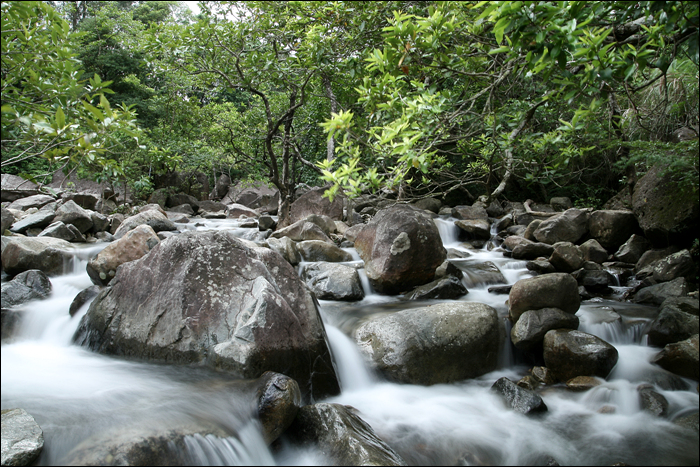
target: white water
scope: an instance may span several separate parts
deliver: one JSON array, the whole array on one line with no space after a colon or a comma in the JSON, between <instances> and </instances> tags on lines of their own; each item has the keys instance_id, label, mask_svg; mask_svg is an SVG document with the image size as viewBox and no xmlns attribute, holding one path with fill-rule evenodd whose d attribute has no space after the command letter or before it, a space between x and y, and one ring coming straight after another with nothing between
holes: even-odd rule
<instances>
[{"instance_id":1,"label":"white water","mask_svg":"<svg viewBox=\"0 0 700 467\"><path fill-rule=\"evenodd\" d=\"M509 410L488 390L495 380L505 375L516 382L528 372L506 339L500 359L501 369L476 379L454 384L428 387L387 383L368 369L349 335L360 323L371 317L437 301L418 303L376 294L371 288L363 269L359 269L367 297L356 303L321 302L321 310L343 393L329 401L355 407L377 433L411 465L544 464L550 456L563 465L610 465L618 461L630 464L698 465L698 437L678 428L670 420L698 410L697 383L674 376L649 362L659 349L647 348L643 334L654 313L612 301L585 302L578 313L582 330L606 339L618 349L620 360L604 384L585 393L572 393L561 386L547 387L541 394L550 411L543 417L529 418ZM25 304L26 318L15 341L2 344L2 409L21 406L33 414L44 430L46 445L40 465L60 464L74 447L84 441L143 426L163 430L204 418L237 434L228 438L196 435L184 437L185 450L179 453L186 463L205 465L321 465L328 461L312 448L295 448L284 443L273 453L264 445L257 421L249 416L249 395L220 389L231 381L226 375L199 368L141 363L99 355L70 344L70 339L86 306L72 319L67 312L75 294L92 284L84 271L85 255L98 253L91 250L74 262L75 271L52 280L53 292L49 299ZM469 250L463 269L490 260L502 274L507 285L529 275L524 263L504 258L498 250L481 250ZM650 382L670 402L668 419L658 418L640 410L636 386ZM507 296L488 293L489 284L475 282L461 300L480 302L494 306L505 323ZM447 247L461 248L452 222L435 219ZM224 220L205 228L226 228ZM603 407L615 413L598 413Z\"/></svg>"}]
</instances>

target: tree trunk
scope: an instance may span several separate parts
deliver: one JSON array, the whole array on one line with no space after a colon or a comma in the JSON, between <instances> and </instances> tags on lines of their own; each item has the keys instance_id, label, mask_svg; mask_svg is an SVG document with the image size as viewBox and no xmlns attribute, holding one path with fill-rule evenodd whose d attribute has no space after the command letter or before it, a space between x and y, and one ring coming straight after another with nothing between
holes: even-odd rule
<instances>
[{"instance_id":1,"label":"tree trunk","mask_svg":"<svg viewBox=\"0 0 700 467\"><path fill-rule=\"evenodd\" d=\"M326 93L330 101L330 105L331 119L333 113L337 113L337 100L335 95L333 92L330 79L326 74L323 74L323 83L325 87ZM332 161L335 157L334 148L335 144L333 135L327 141L327 160Z\"/></svg>"}]
</instances>

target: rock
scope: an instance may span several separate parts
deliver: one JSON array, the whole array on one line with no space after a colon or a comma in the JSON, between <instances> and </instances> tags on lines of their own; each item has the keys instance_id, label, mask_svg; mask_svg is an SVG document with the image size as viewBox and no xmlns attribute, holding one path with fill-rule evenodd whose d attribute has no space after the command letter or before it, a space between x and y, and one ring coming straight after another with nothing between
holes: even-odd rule
<instances>
[{"instance_id":1,"label":"rock","mask_svg":"<svg viewBox=\"0 0 700 467\"><path fill-rule=\"evenodd\" d=\"M23 211L34 207L38 209L52 202L56 201L54 197L48 195L40 194L36 194L38 195L29 196L25 198L18 199L7 206L8 209L13 209Z\"/></svg>"},{"instance_id":2,"label":"rock","mask_svg":"<svg viewBox=\"0 0 700 467\"><path fill-rule=\"evenodd\" d=\"M650 345L660 347L664 347L665 345L687 339L700 332L699 325L699 316L681 311L672 306L673 302L672 299L667 299L662 304L659 314L652 324L648 334L648 340Z\"/></svg>"},{"instance_id":3,"label":"rock","mask_svg":"<svg viewBox=\"0 0 700 467\"><path fill-rule=\"evenodd\" d=\"M641 257L651 246L649 242L643 237L634 233L617 251L614 255L614 258L618 261L629 263L637 263Z\"/></svg>"},{"instance_id":4,"label":"rock","mask_svg":"<svg viewBox=\"0 0 700 467\"><path fill-rule=\"evenodd\" d=\"M175 231L177 228L174 223L167 218L168 217L158 210L148 210L132 216L125 219L120 223L118 228L112 234L118 239L124 236L128 231L132 230L138 226L145 224L151 227L155 232L166 231Z\"/></svg>"},{"instance_id":5,"label":"rock","mask_svg":"<svg viewBox=\"0 0 700 467\"><path fill-rule=\"evenodd\" d=\"M299 411L296 418L287 432L296 443L305 446L312 445L324 455L329 465L377 465L394 466L406 464L396 452L377 436L371 426L361 419L353 407L326 403L303 406Z\"/></svg>"},{"instance_id":6,"label":"rock","mask_svg":"<svg viewBox=\"0 0 700 467\"><path fill-rule=\"evenodd\" d=\"M273 215L277 213L279 198L279 191L263 185L257 186L249 186L247 187L240 185L230 187L228 192L222 200L223 203L228 205L232 203L240 204L249 208L268 212Z\"/></svg>"},{"instance_id":7,"label":"rock","mask_svg":"<svg viewBox=\"0 0 700 467\"><path fill-rule=\"evenodd\" d=\"M569 242L558 242L553 245L553 251L548 261L555 267L557 271L570 273L582 267L584 261L583 256L577 246Z\"/></svg>"},{"instance_id":8,"label":"rock","mask_svg":"<svg viewBox=\"0 0 700 467\"><path fill-rule=\"evenodd\" d=\"M228 216L225 212L221 211L212 212L201 210L200 209L199 214L203 219L224 219ZM257 228L257 223L251 219L250 222L241 224L241 228Z\"/></svg>"},{"instance_id":9,"label":"rock","mask_svg":"<svg viewBox=\"0 0 700 467\"><path fill-rule=\"evenodd\" d=\"M698 381L699 377L699 344L698 333L690 338L682 341L666 345L663 350L656 355L652 361L667 370L678 375Z\"/></svg>"},{"instance_id":10,"label":"rock","mask_svg":"<svg viewBox=\"0 0 700 467\"><path fill-rule=\"evenodd\" d=\"M352 301L362 300L365 295L361 285L359 275L356 269L349 266L324 262L320 262L304 266L301 277L314 293L318 299L325 300Z\"/></svg>"},{"instance_id":11,"label":"rock","mask_svg":"<svg viewBox=\"0 0 700 467\"><path fill-rule=\"evenodd\" d=\"M5 207L1 207L0 230L0 235L4 235L6 230L9 230L12 225L16 220L15 216L7 209Z\"/></svg>"},{"instance_id":12,"label":"rock","mask_svg":"<svg viewBox=\"0 0 700 467\"><path fill-rule=\"evenodd\" d=\"M643 276L645 277L653 274L653 267L656 262L676 252L680 251L677 247L673 246L663 249L655 249L646 251L635 265L635 273L638 274L645 270L649 271Z\"/></svg>"},{"instance_id":13,"label":"rock","mask_svg":"<svg viewBox=\"0 0 700 467\"><path fill-rule=\"evenodd\" d=\"M1 289L1 302L3 308L16 306L31 300L37 300L46 298L50 295L52 288L49 278L41 270L28 270L17 275L9 282L2 284Z\"/></svg>"},{"instance_id":14,"label":"rock","mask_svg":"<svg viewBox=\"0 0 700 467\"><path fill-rule=\"evenodd\" d=\"M679 190L678 185L672 178L663 174L666 168L660 165L655 165L635 184L634 192L632 197L633 211L646 238L657 248L667 246L671 244L684 245L690 245L693 239L697 237L699 213L699 202L697 194L690 190Z\"/></svg>"},{"instance_id":15,"label":"rock","mask_svg":"<svg viewBox=\"0 0 700 467\"><path fill-rule=\"evenodd\" d=\"M397 205L380 211L362 230L355 239L355 247L364 262L367 275L375 290L381 293L396 294L430 282L434 279L435 271L446 258L447 254L435 224L429 217L407 205Z\"/></svg>"},{"instance_id":16,"label":"rock","mask_svg":"<svg viewBox=\"0 0 700 467\"><path fill-rule=\"evenodd\" d=\"M580 250L584 260L594 262L600 264L607 261L609 256L608 252L600 244L596 239L590 239L585 242L579 246L579 250Z\"/></svg>"},{"instance_id":17,"label":"rock","mask_svg":"<svg viewBox=\"0 0 700 467\"><path fill-rule=\"evenodd\" d=\"M685 297L688 293L688 286L685 278L680 277L671 281L653 285L640 289L635 295L632 300L633 302L646 304L659 305L668 298L673 297Z\"/></svg>"},{"instance_id":18,"label":"rock","mask_svg":"<svg viewBox=\"0 0 700 467\"><path fill-rule=\"evenodd\" d=\"M44 444L43 431L32 416L24 410L20 408L3 410L1 415L2 423L2 466L21 466L30 465L37 459L43 448Z\"/></svg>"},{"instance_id":19,"label":"rock","mask_svg":"<svg viewBox=\"0 0 700 467\"><path fill-rule=\"evenodd\" d=\"M514 284L509 295L509 316L512 322L516 323L521 315L528 310L535 310L545 308L557 308L567 313L574 314L579 309L580 303L577 281L570 275L563 273L553 273L520 280Z\"/></svg>"},{"instance_id":20,"label":"rock","mask_svg":"<svg viewBox=\"0 0 700 467\"><path fill-rule=\"evenodd\" d=\"M480 239L487 240L491 237L490 230L490 225L488 220L480 219L471 219L469 220L459 220L454 223L464 232L465 232L468 239Z\"/></svg>"},{"instance_id":21,"label":"rock","mask_svg":"<svg viewBox=\"0 0 700 467\"><path fill-rule=\"evenodd\" d=\"M527 352L536 349L542 344L545 334L552 329L578 329L579 323L579 318L574 314L568 313L556 308L542 308L544 309L530 310L523 313L511 329L511 340L514 346L519 349Z\"/></svg>"},{"instance_id":22,"label":"rock","mask_svg":"<svg viewBox=\"0 0 700 467\"><path fill-rule=\"evenodd\" d=\"M426 210L437 214L442 206L442 202L435 198L425 198L417 201L413 204L416 208Z\"/></svg>"},{"instance_id":23,"label":"rock","mask_svg":"<svg viewBox=\"0 0 700 467\"><path fill-rule=\"evenodd\" d=\"M681 427L684 427L695 431L696 435L700 431L699 416L699 412L694 412L694 413L676 418L673 423Z\"/></svg>"},{"instance_id":24,"label":"rock","mask_svg":"<svg viewBox=\"0 0 700 467\"><path fill-rule=\"evenodd\" d=\"M37 269L50 276L63 274L65 265L72 257L73 246L64 240L48 237L31 238L27 237L4 237L3 242L7 242L2 251L2 265L4 270L8 275L12 276L28 270Z\"/></svg>"},{"instance_id":25,"label":"rock","mask_svg":"<svg viewBox=\"0 0 700 467\"><path fill-rule=\"evenodd\" d=\"M327 236L319 226L311 222L304 220L300 220L284 228L278 230L272 233L271 238L277 238L288 237L293 240L298 242L312 240L320 240L332 244L332 240Z\"/></svg>"},{"instance_id":26,"label":"rock","mask_svg":"<svg viewBox=\"0 0 700 467\"><path fill-rule=\"evenodd\" d=\"M454 276L447 276L416 288L411 292L406 294L407 299L412 300L435 299L456 299L468 293L468 291L460 279Z\"/></svg>"},{"instance_id":27,"label":"rock","mask_svg":"<svg viewBox=\"0 0 700 467\"><path fill-rule=\"evenodd\" d=\"M84 234L93 227L93 223L90 211L84 209L73 201L69 200L58 208L53 222L62 222L65 224L73 224L80 232Z\"/></svg>"},{"instance_id":28,"label":"rock","mask_svg":"<svg viewBox=\"0 0 700 467\"><path fill-rule=\"evenodd\" d=\"M589 230L590 236L597 240L602 246L613 251L621 246L633 234L639 230L637 221L633 212L624 210L599 210L592 213L590 217L589 226Z\"/></svg>"},{"instance_id":29,"label":"rock","mask_svg":"<svg viewBox=\"0 0 700 467\"><path fill-rule=\"evenodd\" d=\"M591 376L578 376L566 381L566 385L569 390L580 392L589 390L600 385L605 381L600 378Z\"/></svg>"},{"instance_id":30,"label":"rock","mask_svg":"<svg viewBox=\"0 0 700 467\"><path fill-rule=\"evenodd\" d=\"M593 293L610 293L610 286L616 283L615 278L608 272L604 270L595 270L585 269L581 269L571 274L577 281L579 285L584 287L589 291Z\"/></svg>"},{"instance_id":31,"label":"rock","mask_svg":"<svg viewBox=\"0 0 700 467\"><path fill-rule=\"evenodd\" d=\"M323 196L327 188L323 187L308 191L295 200L291 205L290 210L290 219L292 223L305 219L310 215L314 214L327 216L334 220L343 220L343 196L336 196L331 203L328 198Z\"/></svg>"},{"instance_id":32,"label":"rock","mask_svg":"<svg viewBox=\"0 0 700 467\"><path fill-rule=\"evenodd\" d=\"M654 386L650 384L642 384L637 387L641 409L646 411L658 417L666 417L668 414L669 402L663 395L654 390Z\"/></svg>"},{"instance_id":33,"label":"rock","mask_svg":"<svg viewBox=\"0 0 700 467\"><path fill-rule=\"evenodd\" d=\"M469 287L474 287L493 284L505 284L507 281L498 267L492 261L486 261L484 262L462 262L458 263L460 268L464 273L466 285Z\"/></svg>"},{"instance_id":34,"label":"rock","mask_svg":"<svg viewBox=\"0 0 700 467\"><path fill-rule=\"evenodd\" d=\"M177 194L173 194L168 196L165 206L169 208L185 204L189 204L193 208L196 213L199 208L199 202L197 198L193 196L183 193L179 193Z\"/></svg>"},{"instance_id":35,"label":"rock","mask_svg":"<svg viewBox=\"0 0 700 467\"><path fill-rule=\"evenodd\" d=\"M110 223L110 219L106 216L100 213L92 211L91 214L91 219L93 223L93 227L91 231L95 233L108 230Z\"/></svg>"},{"instance_id":36,"label":"rock","mask_svg":"<svg viewBox=\"0 0 700 467\"><path fill-rule=\"evenodd\" d=\"M550 245L559 242L570 242L575 243L588 232L588 225L589 215L588 211L576 209L570 209L542 221L537 228L534 233L535 238L540 242L550 244Z\"/></svg>"},{"instance_id":37,"label":"rock","mask_svg":"<svg viewBox=\"0 0 700 467\"><path fill-rule=\"evenodd\" d=\"M256 218L259 216L258 212L248 207L241 204L233 203L228 205L227 206L227 217L237 219L243 216L251 218Z\"/></svg>"},{"instance_id":38,"label":"rock","mask_svg":"<svg viewBox=\"0 0 700 467\"><path fill-rule=\"evenodd\" d=\"M548 409L541 397L535 392L519 386L507 378L503 377L495 382L491 387L491 391L499 395L503 400L508 408L525 415L533 415L546 412Z\"/></svg>"},{"instance_id":39,"label":"rock","mask_svg":"<svg viewBox=\"0 0 700 467\"><path fill-rule=\"evenodd\" d=\"M501 295L505 295L509 294L513 286L509 285L505 285L507 286L496 286L490 287L486 290L490 293Z\"/></svg>"},{"instance_id":40,"label":"rock","mask_svg":"<svg viewBox=\"0 0 700 467\"><path fill-rule=\"evenodd\" d=\"M69 310L69 315L72 317L87 303L97 296L101 289L98 285L94 285L84 289L76 295L71 304Z\"/></svg>"},{"instance_id":41,"label":"rock","mask_svg":"<svg viewBox=\"0 0 700 467\"><path fill-rule=\"evenodd\" d=\"M165 209L167 200L168 199L169 189L167 188L160 188L155 190L149 197L147 202L150 204L157 204L163 209Z\"/></svg>"},{"instance_id":42,"label":"rock","mask_svg":"<svg viewBox=\"0 0 700 467\"><path fill-rule=\"evenodd\" d=\"M88 274L93 283L100 286L108 285L110 281L114 278L118 267L125 263L139 259L150 251L160 241L154 230L148 225L142 224L129 231L121 238L110 244L89 261L86 268Z\"/></svg>"},{"instance_id":43,"label":"rock","mask_svg":"<svg viewBox=\"0 0 700 467\"><path fill-rule=\"evenodd\" d=\"M575 330L558 329L547 332L543 340L544 360L546 365L560 381L566 381L577 376L598 376L605 379L618 361L618 352L614 347L596 336Z\"/></svg>"},{"instance_id":44,"label":"rock","mask_svg":"<svg viewBox=\"0 0 700 467\"><path fill-rule=\"evenodd\" d=\"M553 372L546 367L541 366L537 366L529 370L534 381L541 384L548 385L555 384L557 381L553 374Z\"/></svg>"},{"instance_id":45,"label":"rock","mask_svg":"<svg viewBox=\"0 0 700 467\"><path fill-rule=\"evenodd\" d=\"M524 244L530 244L535 242L527 239L522 236L516 235L510 235L504 239L503 245L505 248L511 251L519 245ZM550 253L551 255L551 250Z\"/></svg>"},{"instance_id":46,"label":"rock","mask_svg":"<svg viewBox=\"0 0 700 467\"><path fill-rule=\"evenodd\" d=\"M360 350L372 367L391 380L402 383L427 385L452 382L480 376L496 368L500 344L501 325L495 309L483 304L467 302L439 303L425 308L415 308L381 316L364 323L355 331L354 336Z\"/></svg>"},{"instance_id":47,"label":"rock","mask_svg":"<svg viewBox=\"0 0 700 467\"><path fill-rule=\"evenodd\" d=\"M187 204L183 204L181 205L170 207L168 208L168 212L175 213L184 214L188 216L193 216L194 214L194 210L191 205ZM167 211L166 214L167 216Z\"/></svg>"},{"instance_id":48,"label":"rock","mask_svg":"<svg viewBox=\"0 0 700 467\"><path fill-rule=\"evenodd\" d=\"M293 379L279 373L267 371L258 379L257 401L257 412L262 426L264 439L268 445L278 438L293 422L301 405L301 393L297 382Z\"/></svg>"},{"instance_id":49,"label":"rock","mask_svg":"<svg viewBox=\"0 0 700 467\"><path fill-rule=\"evenodd\" d=\"M71 224L67 225L60 221L52 223L41 232L37 237L51 237L61 239L70 242L85 242L86 240L82 233L77 228Z\"/></svg>"},{"instance_id":50,"label":"rock","mask_svg":"<svg viewBox=\"0 0 700 467\"><path fill-rule=\"evenodd\" d=\"M698 298L688 297L670 297L663 301L661 305L661 309L667 308L676 312L684 312L698 317L699 311L699 307L700 303Z\"/></svg>"},{"instance_id":51,"label":"rock","mask_svg":"<svg viewBox=\"0 0 700 467\"><path fill-rule=\"evenodd\" d=\"M61 197L64 203L71 200L84 209L92 211L95 210L97 203L101 197L96 194L88 192L80 192L76 193L63 193Z\"/></svg>"},{"instance_id":52,"label":"rock","mask_svg":"<svg viewBox=\"0 0 700 467\"><path fill-rule=\"evenodd\" d=\"M697 275L697 267L691 256L689 251L686 249L668 256L658 261L653 268L653 279L660 282L670 281L680 277L684 277L691 280Z\"/></svg>"},{"instance_id":53,"label":"rock","mask_svg":"<svg viewBox=\"0 0 700 467\"><path fill-rule=\"evenodd\" d=\"M272 229L276 229L277 223L272 217L267 215L263 215L258 218L258 227L260 231L264 231Z\"/></svg>"},{"instance_id":54,"label":"rock","mask_svg":"<svg viewBox=\"0 0 700 467\"><path fill-rule=\"evenodd\" d=\"M555 267L546 259L542 258L539 258L534 260L527 262L526 267L529 270L537 273L538 274L548 274L557 272Z\"/></svg>"},{"instance_id":55,"label":"rock","mask_svg":"<svg viewBox=\"0 0 700 467\"><path fill-rule=\"evenodd\" d=\"M1 194L0 201L5 202L7 201L12 202L19 199L39 194L39 188L37 184L14 175L3 173L0 178L0 192Z\"/></svg>"},{"instance_id":56,"label":"rock","mask_svg":"<svg viewBox=\"0 0 700 467\"><path fill-rule=\"evenodd\" d=\"M446 260L436 269L435 276L436 279L441 279L446 277L451 276L455 277L460 280L462 279L464 275L461 269L460 269L448 260Z\"/></svg>"},{"instance_id":57,"label":"rock","mask_svg":"<svg viewBox=\"0 0 700 467\"><path fill-rule=\"evenodd\" d=\"M310 214L312 215L307 216L305 220L313 223L320 227L326 235L330 236L331 234L336 232L336 225L334 220L328 216L324 215Z\"/></svg>"},{"instance_id":58,"label":"rock","mask_svg":"<svg viewBox=\"0 0 700 467\"><path fill-rule=\"evenodd\" d=\"M267 239L268 246L274 251L282 255L284 259L288 261L291 265L296 266L301 260L301 256L297 249L296 243L288 237L275 238L274 236Z\"/></svg>"},{"instance_id":59,"label":"rock","mask_svg":"<svg viewBox=\"0 0 700 467\"><path fill-rule=\"evenodd\" d=\"M459 206L455 206L452 211L452 216L459 220L488 220L488 214L484 208L480 206L467 206L461 205Z\"/></svg>"},{"instance_id":60,"label":"rock","mask_svg":"<svg viewBox=\"0 0 700 467\"><path fill-rule=\"evenodd\" d=\"M570 198L566 197L554 197L550 199L550 204L555 211L565 211L569 209L573 208L573 204Z\"/></svg>"},{"instance_id":61,"label":"rock","mask_svg":"<svg viewBox=\"0 0 700 467\"><path fill-rule=\"evenodd\" d=\"M553 246L545 243L533 242L523 243L516 246L512 251L512 255L513 259L533 260L540 257L550 257L554 250Z\"/></svg>"},{"instance_id":62,"label":"rock","mask_svg":"<svg viewBox=\"0 0 700 467\"><path fill-rule=\"evenodd\" d=\"M534 233L537 229L541 223L543 221L540 219L535 219L527 226L523 234L523 237L530 241L535 242L537 241L534 235Z\"/></svg>"},{"instance_id":63,"label":"rock","mask_svg":"<svg viewBox=\"0 0 700 467\"><path fill-rule=\"evenodd\" d=\"M12 225L9 230L15 233L25 233L28 229L35 228L45 228L53 222L56 215L55 212L55 206L53 203L44 207L36 213L27 216L15 222Z\"/></svg>"},{"instance_id":64,"label":"rock","mask_svg":"<svg viewBox=\"0 0 700 467\"><path fill-rule=\"evenodd\" d=\"M248 247L229 230L203 232L184 232L161 243L141 259L122 264L111 284L96 297L74 336L74 341L101 353L159 361L186 363L200 362L245 378L257 377L265 371L283 372L298 382L305 400L338 394L339 388L326 341L325 330L313 297L290 264L270 249Z\"/></svg>"},{"instance_id":65,"label":"rock","mask_svg":"<svg viewBox=\"0 0 700 467\"><path fill-rule=\"evenodd\" d=\"M345 262L352 261L352 255L334 245L324 241L318 240L301 241L297 245L297 249L304 261L315 262L319 261L332 262Z\"/></svg>"}]
</instances>

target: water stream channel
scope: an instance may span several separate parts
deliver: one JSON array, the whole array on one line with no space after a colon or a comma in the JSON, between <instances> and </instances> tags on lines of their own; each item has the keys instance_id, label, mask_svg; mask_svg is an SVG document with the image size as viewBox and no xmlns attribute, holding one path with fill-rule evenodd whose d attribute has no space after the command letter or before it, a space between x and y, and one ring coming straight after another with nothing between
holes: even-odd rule
<instances>
[{"instance_id":1,"label":"water stream channel","mask_svg":"<svg viewBox=\"0 0 700 467\"><path fill-rule=\"evenodd\" d=\"M532 365L505 340L500 357L500 369L476 379L427 387L387 382L367 367L350 336L359 324L376 316L440 301L413 301L375 294L360 269L366 296L361 302L319 302L342 390L341 394L326 401L353 406L381 437L411 465L542 465L554 458L560 465L611 465L620 461L632 465L699 465L698 434L673 424L674 419L698 411L697 383L668 373L649 361L659 350L646 345L646 330L658 312L657 308L598 298L581 302L579 329L604 339L618 349L620 359L605 383L586 392L574 392L561 385L548 386L540 393L550 410L543 416L528 417L510 410L488 389L502 375L518 382ZM2 345L1 409L20 407L32 414L44 431L45 446L38 465L56 465L72 458L70 452L87 441L138 430L166 431L194 419L213 421L239 434L231 438L191 435L177 453L185 463L204 465L323 465L329 463L318 451L277 442L272 449L264 444L259 424L250 409L250 395L244 390L237 391L234 377L201 367L136 362L98 354L71 344L71 338L88 305L71 318L67 310L77 293L92 284L85 270L86 261L108 244L78 246L65 274L51 279L54 290L48 299L23 304L25 315L18 336ZM511 284L531 275L523 262L504 257L500 248L467 249L460 244L453 219L435 219L446 248L461 251L462 258L451 261L465 272L464 282L470 292L459 300L485 303L495 308L508 330L506 295L488 292L489 286ZM668 417L662 419L640 408L637 385L649 383L669 401ZM236 220L202 221L195 229L235 229L242 237L257 240L257 229L240 229ZM362 263L354 249L348 249L358 263Z\"/></svg>"}]
</instances>

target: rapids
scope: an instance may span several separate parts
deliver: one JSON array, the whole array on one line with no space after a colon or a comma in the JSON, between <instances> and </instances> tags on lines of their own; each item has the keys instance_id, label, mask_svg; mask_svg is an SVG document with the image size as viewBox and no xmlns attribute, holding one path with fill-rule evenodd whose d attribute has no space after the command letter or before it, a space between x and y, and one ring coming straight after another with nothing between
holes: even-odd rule
<instances>
[{"instance_id":1,"label":"rapids","mask_svg":"<svg viewBox=\"0 0 700 467\"><path fill-rule=\"evenodd\" d=\"M427 387L388 383L368 368L350 336L361 323L375 316L440 301L408 302L402 296L392 297L375 294L362 268L359 272L366 296L360 303L319 302L342 390L341 394L326 401L353 406L381 437L411 465L541 465L553 459L562 465L609 465L619 462L635 465L699 465L698 435L674 425L673 419L698 411L697 382L674 376L649 362L659 350L647 346L646 332L658 309L606 299L584 301L578 313L581 330L598 336L617 347L620 359L605 383L584 393L571 392L562 385L549 386L540 392L550 411L539 417L527 417L509 410L488 388L503 375L517 382L532 365L505 340L498 370L473 380ZM21 305L25 315L17 336L2 344L1 409L20 407L32 414L44 431L45 446L38 465L60 464L72 450L115 434L167 429L201 419L213 421L239 435L225 439L198 435L186 436L184 446L169 446L183 463L198 465L324 465L329 461L318 451L290 446L283 438L268 448L262 438L259 422L250 411L250 394L229 389L235 380L223 373L199 367L147 363L96 354L71 344L71 337L88 307L87 303L72 319L67 311L76 293L92 284L85 271L86 260L107 245L94 244L77 249L63 276L52 278L53 292L49 298ZM464 258L451 260L466 273L464 281L470 292L459 300L485 303L496 308L508 332L506 296L487 291L493 284L508 285L531 275L523 262L506 258L492 241L479 250L461 245L454 219L435 219L445 246ZM668 418L658 418L640 408L637 385L648 382L669 401ZM179 226L188 229L234 229L242 238L261 240L257 230L240 228L237 220L226 219ZM354 249L348 249L356 264L361 261Z\"/></svg>"}]
</instances>

